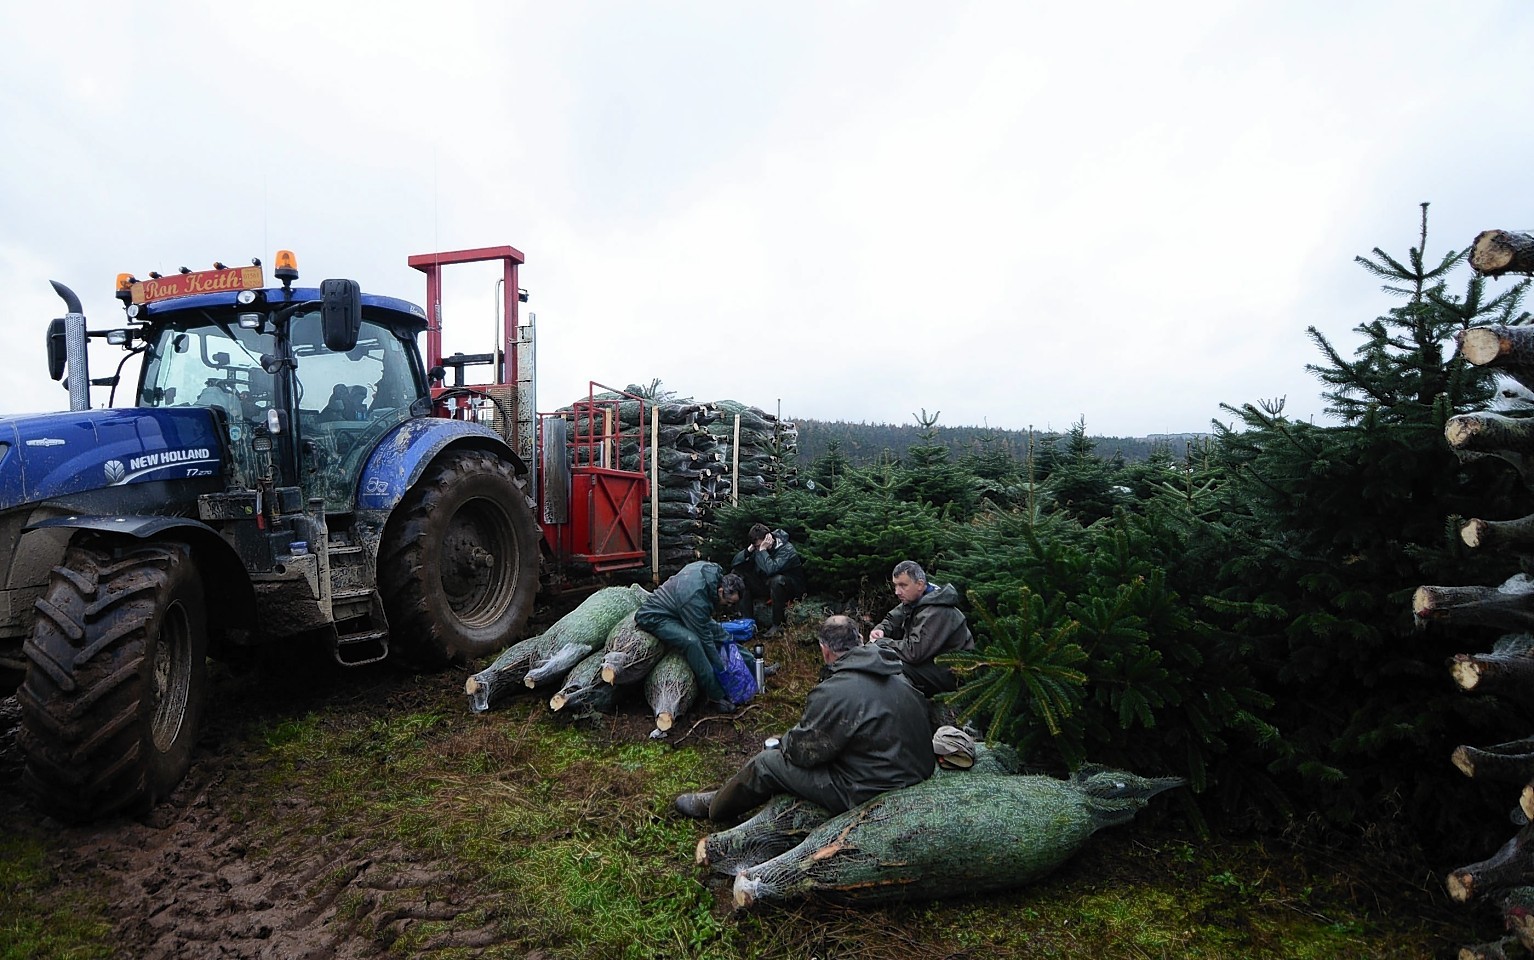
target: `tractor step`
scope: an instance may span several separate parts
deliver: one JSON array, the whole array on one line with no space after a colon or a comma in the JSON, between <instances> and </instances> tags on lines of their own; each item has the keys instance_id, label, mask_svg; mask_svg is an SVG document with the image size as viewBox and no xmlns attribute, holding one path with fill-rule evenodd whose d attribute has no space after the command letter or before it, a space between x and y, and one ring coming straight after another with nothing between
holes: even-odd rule
<instances>
[{"instance_id":1,"label":"tractor step","mask_svg":"<svg viewBox=\"0 0 1534 960\"><path fill-rule=\"evenodd\" d=\"M354 633L337 635L334 655L337 662L344 666L358 666L380 661L388 657L388 630L367 630Z\"/></svg>"},{"instance_id":2,"label":"tractor step","mask_svg":"<svg viewBox=\"0 0 1534 960\"><path fill-rule=\"evenodd\" d=\"M351 589L333 590L331 599L334 618L338 623L357 618L367 618L371 616L373 591L369 589Z\"/></svg>"}]
</instances>

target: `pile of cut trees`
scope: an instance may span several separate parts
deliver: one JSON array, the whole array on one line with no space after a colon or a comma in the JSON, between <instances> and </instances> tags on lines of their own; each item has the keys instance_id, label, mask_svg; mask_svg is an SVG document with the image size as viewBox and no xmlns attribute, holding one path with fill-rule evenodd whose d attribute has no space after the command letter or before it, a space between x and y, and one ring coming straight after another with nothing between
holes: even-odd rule
<instances>
[{"instance_id":1,"label":"pile of cut trees","mask_svg":"<svg viewBox=\"0 0 1534 960\"><path fill-rule=\"evenodd\" d=\"M769 493L794 480L793 462L798 442L796 425L738 401L655 401L643 398L641 387L630 385L624 393L602 392L589 399L616 402L617 424L585 423L580 401L555 412L567 420L573 437L591 432L617 434L617 468L643 471L651 478L656 495L643 501L642 516L645 545L661 580L702 557L702 547L715 531L713 512L719 504L734 502L740 497ZM599 455L576 450L576 459Z\"/></svg>"},{"instance_id":2,"label":"pile of cut trees","mask_svg":"<svg viewBox=\"0 0 1534 960\"><path fill-rule=\"evenodd\" d=\"M1460 960L1488 960L1534 950L1534 735L1488 746L1461 745L1451 753L1451 762L1468 777L1510 784L1518 791L1512 817L1519 830L1493 856L1451 872L1445 880L1450 897L1462 903L1490 899L1497 903L1511 935L1498 941L1466 946L1459 951ZM1513 702L1534 703L1534 581L1520 571L1496 586L1420 586L1413 596L1413 612L1418 625L1506 630L1488 653L1457 653L1448 664L1453 681L1467 693L1492 695ZM1448 445L1463 462L1493 456L1513 464L1527 489L1534 488L1534 326L1491 325L1471 328L1459 335L1459 353L1468 363L1492 368L1505 379L1497 401L1487 410L1451 417L1444 430ZM1460 528L1460 538L1470 549L1496 551L1507 556L1509 568L1527 568L1534 559L1534 517L1505 520L1468 519ZM1488 229L1475 238L1469 255L1472 268L1483 276L1534 272L1534 234Z\"/></svg>"},{"instance_id":3,"label":"pile of cut trees","mask_svg":"<svg viewBox=\"0 0 1534 960\"><path fill-rule=\"evenodd\" d=\"M664 650L657 638L635 625L635 614L650 594L639 585L600 588L543 633L518 642L502 652L490 666L468 678L464 687L472 712L486 712L497 702L515 694L539 691L549 695L549 710L574 718L614 710L620 698L631 693L642 697L649 707L661 736L698 701L698 686L690 668L678 652Z\"/></svg>"},{"instance_id":4,"label":"pile of cut trees","mask_svg":"<svg viewBox=\"0 0 1534 960\"><path fill-rule=\"evenodd\" d=\"M1179 778L1149 779L1102 767L1085 767L1068 780L1017 773L1016 756L1006 748L987 750L983 744L972 768L943 769L922 784L886 793L835 817L817 805L789 795L778 795L740 826L706 836L697 847L697 864L732 878L736 909L782 904L805 898L855 904L967 896L1010 889L1042 878L1074 855L1098 829L1127 822L1159 792L1183 784Z\"/></svg>"}]
</instances>

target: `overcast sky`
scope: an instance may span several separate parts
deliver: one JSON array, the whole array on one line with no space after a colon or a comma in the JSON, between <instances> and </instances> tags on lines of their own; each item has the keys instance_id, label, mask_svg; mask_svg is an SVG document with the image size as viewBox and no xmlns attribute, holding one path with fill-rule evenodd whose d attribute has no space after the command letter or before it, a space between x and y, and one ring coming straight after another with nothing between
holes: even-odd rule
<instances>
[{"instance_id":1,"label":"overcast sky","mask_svg":"<svg viewBox=\"0 0 1534 960\"><path fill-rule=\"evenodd\" d=\"M45 375L44 325L64 310L47 281L72 286L94 328L118 323L113 277L297 251L304 284L344 275L371 291L423 302L424 283L405 258L433 251L511 243L528 257L521 279L538 320L540 409L584 396L590 379L615 386L657 379L687 397L740 400L786 416L906 423L922 408L949 424L1066 429L1080 417L1095 436L1206 430L1229 404L1285 396L1292 416L1320 415L1319 383L1303 368L1320 357L1304 332L1313 323L1350 354L1357 326L1396 305L1352 259L1376 246L1403 257L1416 240L1420 202L1432 201L1429 254L1467 246L1478 231L1534 224L1522 162L1533 153L1534 6L1525 2L1285 2L907 3L400 2L269 4L53 0L0 6L0 278L9 348L0 353L0 413L63 408L68 394ZM448 350L490 350L496 271L459 268L445 306ZM98 377L118 359L105 345L91 359Z\"/></svg>"}]
</instances>

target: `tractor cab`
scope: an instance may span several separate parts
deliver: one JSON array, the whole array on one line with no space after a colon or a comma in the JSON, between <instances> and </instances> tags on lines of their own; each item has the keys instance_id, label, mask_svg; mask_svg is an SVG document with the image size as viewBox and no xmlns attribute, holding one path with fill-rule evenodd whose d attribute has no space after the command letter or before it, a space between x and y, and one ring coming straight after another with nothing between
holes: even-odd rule
<instances>
[{"instance_id":1,"label":"tractor cab","mask_svg":"<svg viewBox=\"0 0 1534 960\"><path fill-rule=\"evenodd\" d=\"M393 298L363 295L348 281L328 281L319 289L290 286L187 293L188 284L141 283L129 280L130 336L143 340L144 361L136 405L142 407L202 407L214 411L227 443L232 486L254 489L265 483L302 488L306 500L322 498L327 514L348 513L354 506L359 478L370 453L384 436L408 419L429 413L429 393L415 338L426 326L420 308ZM294 280L297 267L289 255L279 255ZM258 286L260 267L242 268Z\"/></svg>"}]
</instances>

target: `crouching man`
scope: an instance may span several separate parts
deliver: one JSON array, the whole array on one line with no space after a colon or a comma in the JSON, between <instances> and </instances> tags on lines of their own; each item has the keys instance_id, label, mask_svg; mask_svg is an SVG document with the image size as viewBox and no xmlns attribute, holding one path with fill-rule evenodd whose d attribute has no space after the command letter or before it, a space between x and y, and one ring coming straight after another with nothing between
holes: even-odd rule
<instances>
[{"instance_id":1,"label":"crouching man","mask_svg":"<svg viewBox=\"0 0 1534 960\"><path fill-rule=\"evenodd\" d=\"M778 793L790 793L821 805L834 814L845 811L887 791L914 785L933 775L935 763L925 698L903 677L901 661L893 652L879 645L863 645L857 624L846 616L832 616L818 630L821 653L826 666L824 679L808 693L803 716L797 725L782 736L780 746L759 751L719 790L684 794L676 799L676 810L687 816L730 824Z\"/></svg>"},{"instance_id":2,"label":"crouching man","mask_svg":"<svg viewBox=\"0 0 1534 960\"><path fill-rule=\"evenodd\" d=\"M725 573L719 564L698 560L687 565L663 583L641 606L635 616L636 625L656 637L666 648L680 652L686 660L712 710L732 713L737 707L727 696L717 676L725 668L721 648L733 640L713 616L720 608L733 609L745 587L739 576ZM748 652L740 651L748 668L754 669L754 661Z\"/></svg>"}]
</instances>

